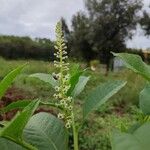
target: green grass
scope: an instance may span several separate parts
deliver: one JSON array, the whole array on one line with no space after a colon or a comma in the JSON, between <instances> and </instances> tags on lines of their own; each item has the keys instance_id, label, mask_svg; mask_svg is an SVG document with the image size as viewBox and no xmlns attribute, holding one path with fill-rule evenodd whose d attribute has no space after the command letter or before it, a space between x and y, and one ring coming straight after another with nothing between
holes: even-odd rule
<instances>
[{"instance_id":1,"label":"green grass","mask_svg":"<svg viewBox=\"0 0 150 150\"><path fill-rule=\"evenodd\" d=\"M141 77L128 70L123 70L119 72L114 73L110 72L108 76L104 76L99 70L95 72L88 70L86 75L91 76L89 83L87 85L85 90L78 98L76 106L77 113L77 117L80 121L82 115L81 108L85 98L89 92L93 89L98 85L109 80L125 80L129 83L117 94L111 98L109 102L102 107L97 110L92 114L89 117L85 122L83 127L80 132L81 134L79 144L80 142L80 149L85 150L107 150L111 149L110 144L109 137L110 139L110 134L115 127L120 128L122 124L126 124L128 128L128 126L136 120L135 117L136 116L133 110L133 107L138 107L138 96L139 92L144 88L145 82ZM0 58L0 78L2 79L8 72L17 66L29 62L29 64L24 70L22 74L14 81L13 86L22 89L28 93L30 93L30 97L35 98L40 98L44 100L51 100L53 93L53 89L49 85L42 82L36 79L27 77L31 74L39 72L46 73L51 73L55 71L55 68L53 67L53 63L46 62L42 61L38 61L28 60L29 61L21 60L11 60L11 61ZM84 63L80 63L81 67L85 66Z\"/></svg>"}]
</instances>

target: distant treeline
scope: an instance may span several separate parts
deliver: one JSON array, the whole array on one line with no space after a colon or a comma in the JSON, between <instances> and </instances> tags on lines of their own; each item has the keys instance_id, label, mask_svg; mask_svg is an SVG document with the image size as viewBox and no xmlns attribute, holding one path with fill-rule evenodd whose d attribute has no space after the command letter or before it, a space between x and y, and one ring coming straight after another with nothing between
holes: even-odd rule
<instances>
[{"instance_id":1,"label":"distant treeline","mask_svg":"<svg viewBox=\"0 0 150 150\"><path fill-rule=\"evenodd\" d=\"M54 59L54 54L53 56L54 50L54 42L49 40L50 39L43 38L45 39L35 38L37 39L32 39L29 37L8 36L7 36L0 36L0 56L1 56L7 59L35 59L40 60L53 61ZM125 52L137 54L140 55L144 60L144 56L142 50L138 49L130 49L132 48L124 50ZM77 57L72 55L70 56L73 57L76 59L78 59L83 60L82 55L79 54ZM104 56L101 56L100 61L105 62L105 58L106 59L108 58ZM72 52L73 51L71 45L70 46L70 52ZM97 58L98 57L94 58L97 59Z\"/></svg>"},{"instance_id":2,"label":"distant treeline","mask_svg":"<svg viewBox=\"0 0 150 150\"><path fill-rule=\"evenodd\" d=\"M53 54L54 46L53 42L45 38L43 39L38 38L34 39L29 38L31 37L27 37L9 36L0 36L0 55L5 58L8 59L29 59L46 60L50 60L52 61L54 59Z\"/></svg>"}]
</instances>

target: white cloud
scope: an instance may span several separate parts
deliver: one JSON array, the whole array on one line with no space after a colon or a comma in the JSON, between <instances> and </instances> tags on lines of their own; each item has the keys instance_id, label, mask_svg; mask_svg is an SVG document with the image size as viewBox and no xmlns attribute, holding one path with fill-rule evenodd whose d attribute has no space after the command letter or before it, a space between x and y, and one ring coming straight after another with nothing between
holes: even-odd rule
<instances>
[{"instance_id":1,"label":"white cloud","mask_svg":"<svg viewBox=\"0 0 150 150\"><path fill-rule=\"evenodd\" d=\"M146 37L144 34L143 30L138 26L137 29L136 33L134 34L136 35L134 35L132 40L128 40L127 42L127 46L133 48L141 49L145 49L150 48L150 37Z\"/></svg>"},{"instance_id":2,"label":"white cloud","mask_svg":"<svg viewBox=\"0 0 150 150\"><path fill-rule=\"evenodd\" d=\"M137 29L134 36L133 36L132 40L128 40L127 42L127 46L131 48L145 49L150 48L150 37L146 36L145 35L144 31L139 27L141 26L137 26ZM144 6L144 8L143 9L150 13L150 8L149 10L150 2L149 0L143 0Z\"/></svg>"},{"instance_id":3,"label":"white cloud","mask_svg":"<svg viewBox=\"0 0 150 150\"><path fill-rule=\"evenodd\" d=\"M82 0L0 0L0 34L6 34L25 35L29 35L33 37L48 37L54 38L54 28L57 21L63 16L67 21L70 25L70 21L73 14L79 10L83 9L84 5Z\"/></svg>"}]
</instances>

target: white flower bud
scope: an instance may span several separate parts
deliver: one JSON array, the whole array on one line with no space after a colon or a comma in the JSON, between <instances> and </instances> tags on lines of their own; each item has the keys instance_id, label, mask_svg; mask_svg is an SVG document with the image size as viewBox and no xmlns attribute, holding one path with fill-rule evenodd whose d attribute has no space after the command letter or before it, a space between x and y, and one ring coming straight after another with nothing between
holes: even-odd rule
<instances>
[{"instance_id":1,"label":"white flower bud","mask_svg":"<svg viewBox=\"0 0 150 150\"><path fill-rule=\"evenodd\" d=\"M67 99L68 102L70 103L72 101L72 97L69 96Z\"/></svg>"},{"instance_id":2,"label":"white flower bud","mask_svg":"<svg viewBox=\"0 0 150 150\"><path fill-rule=\"evenodd\" d=\"M65 105L66 101L65 103L65 100L61 100L60 103L61 105Z\"/></svg>"},{"instance_id":3,"label":"white flower bud","mask_svg":"<svg viewBox=\"0 0 150 150\"><path fill-rule=\"evenodd\" d=\"M54 94L54 96L53 94L54 98L58 99L59 98L58 94Z\"/></svg>"},{"instance_id":4,"label":"white flower bud","mask_svg":"<svg viewBox=\"0 0 150 150\"><path fill-rule=\"evenodd\" d=\"M67 129L71 128L71 126L69 122L67 122L65 126Z\"/></svg>"},{"instance_id":5,"label":"white flower bud","mask_svg":"<svg viewBox=\"0 0 150 150\"><path fill-rule=\"evenodd\" d=\"M63 97L61 93L59 93L58 96L60 99Z\"/></svg>"},{"instance_id":6,"label":"white flower bud","mask_svg":"<svg viewBox=\"0 0 150 150\"><path fill-rule=\"evenodd\" d=\"M59 112L58 117L59 119L63 119L64 118L64 114L60 113Z\"/></svg>"},{"instance_id":7,"label":"white flower bud","mask_svg":"<svg viewBox=\"0 0 150 150\"><path fill-rule=\"evenodd\" d=\"M60 89L60 87L58 86L56 86L55 89L58 93Z\"/></svg>"},{"instance_id":8,"label":"white flower bud","mask_svg":"<svg viewBox=\"0 0 150 150\"><path fill-rule=\"evenodd\" d=\"M67 108L71 111L73 108L74 107L70 106Z\"/></svg>"}]
</instances>

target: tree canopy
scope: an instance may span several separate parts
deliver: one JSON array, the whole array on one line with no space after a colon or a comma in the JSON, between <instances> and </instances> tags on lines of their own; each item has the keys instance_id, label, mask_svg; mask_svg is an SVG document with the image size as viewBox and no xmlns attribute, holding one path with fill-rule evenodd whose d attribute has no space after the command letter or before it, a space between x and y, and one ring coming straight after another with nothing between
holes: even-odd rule
<instances>
[{"instance_id":1,"label":"tree canopy","mask_svg":"<svg viewBox=\"0 0 150 150\"><path fill-rule=\"evenodd\" d=\"M75 15L73 16L72 23L72 27L73 49L77 55L77 53L78 49L83 56L88 62L96 52L99 56L102 62L103 60L105 64L109 64L111 57L110 51L119 52L124 51L126 47L126 39L131 38L132 38L132 31L136 29L136 26L140 18L138 13L141 9L142 8L142 4L141 0L85 0L86 11L85 13L81 12L79 12ZM101 59L104 58L104 60Z\"/></svg>"},{"instance_id":2,"label":"tree canopy","mask_svg":"<svg viewBox=\"0 0 150 150\"><path fill-rule=\"evenodd\" d=\"M145 31L145 34L149 36L150 34L150 16L148 12L144 11L143 13L143 17L141 18L140 23L142 27ZM150 7L149 6L149 8L150 8Z\"/></svg>"}]
</instances>

